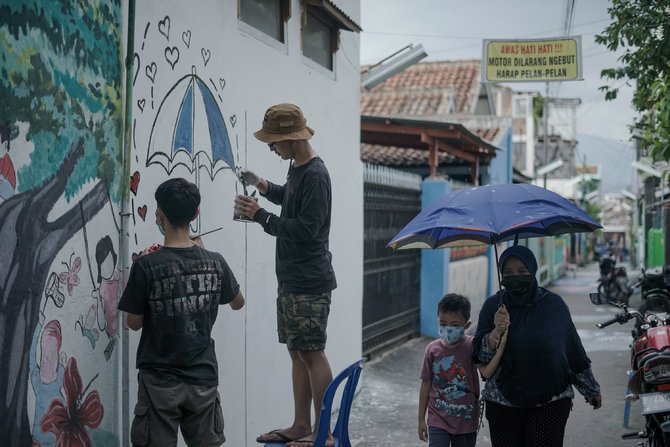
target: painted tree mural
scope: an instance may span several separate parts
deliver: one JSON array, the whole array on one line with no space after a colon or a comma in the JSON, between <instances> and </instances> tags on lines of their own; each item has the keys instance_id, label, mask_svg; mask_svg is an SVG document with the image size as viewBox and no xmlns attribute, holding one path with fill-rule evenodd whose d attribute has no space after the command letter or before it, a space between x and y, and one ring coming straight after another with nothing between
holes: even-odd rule
<instances>
[{"instance_id":1,"label":"painted tree mural","mask_svg":"<svg viewBox=\"0 0 670 447\"><path fill-rule=\"evenodd\" d=\"M16 172L17 188L16 193L0 204L0 395L0 439L12 446L31 446L32 442L27 407L29 351L32 337L38 321L40 301L52 262L62 246L111 200L119 200L122 186L122 65L120 0L17 0L0 3L0 133L10 158L13 151L26 150L10 144L22 122L28 125L26 139L34 146L28 163ZM53 212L54 204L64 198L68 206L61 214Z\"/></svg>"}]
</instances>

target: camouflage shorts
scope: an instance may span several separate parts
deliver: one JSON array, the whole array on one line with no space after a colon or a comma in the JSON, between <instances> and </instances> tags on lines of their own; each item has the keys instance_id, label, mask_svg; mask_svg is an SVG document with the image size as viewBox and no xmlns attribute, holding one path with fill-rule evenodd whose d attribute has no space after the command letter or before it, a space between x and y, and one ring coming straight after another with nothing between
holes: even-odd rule
<instances>
[{"instance_id":1,"label":"camouflage shorts","mask_svg":"<svg viewBox=\"0 0 670 447\"><path fill-rule=\"evenodd\" d=\"M277 299L277 321L279 342L287 345L288 349L292 351L315 351L325 349L326 341L326 331L331 299L331 292L319 294L305 294L283 293Z\"/></svg>"}]
</instances>

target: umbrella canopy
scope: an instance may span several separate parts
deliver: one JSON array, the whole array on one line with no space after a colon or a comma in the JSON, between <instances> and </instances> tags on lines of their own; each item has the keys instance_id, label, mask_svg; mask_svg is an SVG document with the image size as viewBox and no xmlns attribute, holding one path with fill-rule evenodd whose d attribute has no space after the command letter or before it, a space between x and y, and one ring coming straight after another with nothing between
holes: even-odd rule
<instances>
[{"instance_id":1,"label":"umbrella canopy","mask_svg":"<svg viewBox=\"0 0 670 447\"><path fill-rule=\"evenodd\" d=\"M161 164L169 175L176 166L183 165L191 172L197 171L200 165L198 158L202 157L206 160L202 165L213 180L217 172L227 166L234 170L235 163L226 124L214 95L204 82L194 72L181 78L172 88L161 103L151 130L146 165Z\"/></svg>"},{"instance_id":2,"label":"umbrella canopy","mask_svg":"<svg viewBox=\"0 0 670 447\"><path fill-rule=\"evenodd\" d=\"M587 214L574 204L556 193L540 187L528 184L504 184L502 185L489 185L464 189L453 192L435 202L422 211L399 232L386 246L396 249L417 248L442 248L467 245L490 244L521 238L548 236L579 232L590 232L602 227Z\"/></svg>"}]
</instances>

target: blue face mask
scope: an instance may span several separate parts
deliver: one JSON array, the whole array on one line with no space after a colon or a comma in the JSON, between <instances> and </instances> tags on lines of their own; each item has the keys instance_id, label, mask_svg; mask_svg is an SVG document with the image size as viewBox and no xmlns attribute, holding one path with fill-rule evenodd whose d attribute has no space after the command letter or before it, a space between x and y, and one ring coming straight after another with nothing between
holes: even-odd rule
<instances>
[{"instance_id":1,"label":"blue face mask","mask_svg":"<svg viewBox=\"0 0 670 447\"><path fill-rule=\"evenodd\" d=\"M160 219L156 218L156 222L155 222L162 236L163 235L164 237L164 230L163 226L159 220Z\"/></svg>"},{"instance_id":2,"label":"blue face mask","mask_svg":"<svg viewBox=\"0 0 670 447\"><path fill-rule=\"evenodd\" d=\"M465 327L459 326L454 326L440 325L438 332L441 339L445 342L450 345L456 343L462 339L464 335Z\"/></svg>"}]
</instances>

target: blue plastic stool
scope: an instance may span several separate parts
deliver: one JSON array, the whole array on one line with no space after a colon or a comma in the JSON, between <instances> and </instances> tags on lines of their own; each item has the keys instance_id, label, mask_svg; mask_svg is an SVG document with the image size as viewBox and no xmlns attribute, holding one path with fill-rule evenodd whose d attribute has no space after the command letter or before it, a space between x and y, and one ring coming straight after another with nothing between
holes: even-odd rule
<instances>
[{"instance_id":1,"label":"blue plastic stool","mask_svg":"<svg viewBox=\"0 0 670 447\"><path fill-rule=\"evenodd\" d=\"M318 432L313 447L325 447L325 443L328 437L334 397L339 386L346 379L343 391L335 427L332 432L335 443L335 447L351 447L351 443L349 438L348 423L351 407L364 361L362 358L349 366L337 375L329 385L324 395L321 409L318 421ZM266 443L264 447L284 447L285 443Z\"/></svg>"}]
</instances>

